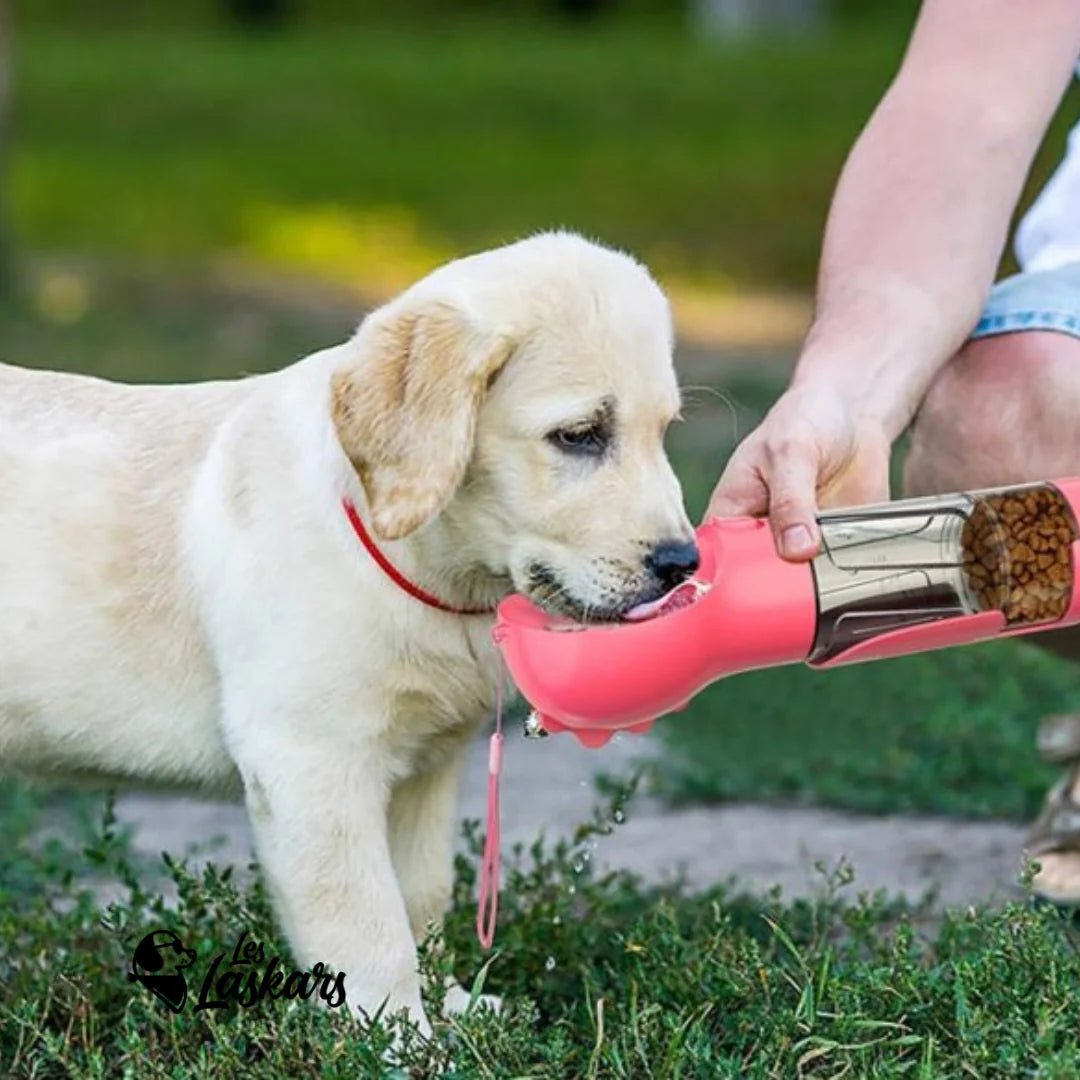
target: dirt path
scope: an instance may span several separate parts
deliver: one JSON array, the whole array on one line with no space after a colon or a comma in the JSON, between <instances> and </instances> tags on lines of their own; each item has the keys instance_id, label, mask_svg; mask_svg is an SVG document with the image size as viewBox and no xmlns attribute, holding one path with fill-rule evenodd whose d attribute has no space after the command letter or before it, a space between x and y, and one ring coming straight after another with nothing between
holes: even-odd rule
<instances>
[{"instance_id":1,"label":"dirt path","mask_svg":"<svg viewBox=\"0 0 1080 1080\"><path fill-rule=\"evenodd\" d=\"M854 867L856 891L880 889L918 899L936 889L939 903L951 905L983 904L1021 895L1015 887L1024 828L1012 824L959 822L953 819L866 816L809 808L776 808L739 803L671 812L653 800L639 797L629 806L626 822L596 842L593 856L598 866L626 867L659 882L683 872L692 884L702 885L734 878L755 892L779 885L785 896L810 895L823 884L815 862L833 866L843 857ZM566 835L588 818L599 801L591 778L599 771L623 776L648 747L643 741L621 735L601 751L585 750L567 735L529 742L508 732L502 793L504 846L531 841L541 829L552 837ZM241 807L184 798L129 795L118 800L119 819L133 826L136 851L151 857L166 849L175 854L221 837L211 856L217 862L248 863L251 837ZM485 803L486 743L478 740L471 756L462 798L462 817L483 818Z\"/></svg>"}]
</instances>

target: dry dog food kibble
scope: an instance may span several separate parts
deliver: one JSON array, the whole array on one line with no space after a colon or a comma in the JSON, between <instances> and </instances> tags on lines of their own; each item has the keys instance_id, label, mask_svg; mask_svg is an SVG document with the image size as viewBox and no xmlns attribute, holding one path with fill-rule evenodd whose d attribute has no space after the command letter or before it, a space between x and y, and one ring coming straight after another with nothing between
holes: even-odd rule
<instances>
[{"instance_id":1,"label":"dry dog food kibble","mask_svg":"<svg viewBox=\"0 0 1080 1080\"><path fill-rule=\"evenodd\" d=\"M970 587L982 610L1001 609L1008 624L1029 624L1058 619L1064 615L1071 599L1074 576L1070 547L1076 538L1076 528L1069 506L1054 487L1038 486L997 494L980 495L962 533L964 570Z\"/></svg>"}]
</instances>

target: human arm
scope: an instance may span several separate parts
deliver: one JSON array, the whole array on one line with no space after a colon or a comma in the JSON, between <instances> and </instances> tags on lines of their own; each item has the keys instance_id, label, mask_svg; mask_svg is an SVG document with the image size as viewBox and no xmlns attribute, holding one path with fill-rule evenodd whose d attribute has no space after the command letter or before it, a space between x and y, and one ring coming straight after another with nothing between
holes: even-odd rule
<instances>
[{"instance_id":1,"label":"human arm","mask_svg":"<svg viewBox=\"0 0 1080 1080\"><path fill-rule=\"evenodd\" d=\"M816 506L887 498L889 446L908 424L933 378L965 340L984 302L1027 171L1080 53L1080 5L1073 0L925 0L900 70L852 150L836 188L823 242L814 319L789 388L759 427L737 448L712 497L710 514L769 513L782 554L809 558L817 547ZM806 529L806 542L789 548L781 541L787 529Z\"/></svg>"}]
</instances>

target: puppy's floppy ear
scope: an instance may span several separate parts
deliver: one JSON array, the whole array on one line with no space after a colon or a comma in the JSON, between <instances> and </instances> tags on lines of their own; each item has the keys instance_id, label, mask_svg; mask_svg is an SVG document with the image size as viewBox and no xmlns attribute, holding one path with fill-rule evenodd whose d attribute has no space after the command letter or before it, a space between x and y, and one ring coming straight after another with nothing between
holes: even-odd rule
<instances>
[{"instance_id":1,"label":"puppy's floppy ear","mask_svg":"<svg viewBox=\"0 0 1080 1080\"><path fill-rule=\"evenodd\" d=\"M333 373L331 384L332 417L342 446L356 470L366 494L374 531L383 539L394 540L409 534L443 509L461 483L473 451L477 414L487 386L508 359L514 345L506 335L484 334L471 325L465 313L447 302L428 301L411 308L398 306L372 314L362 325L351 345L356 348L356 359Z\"/></svg>"}]
</instances>

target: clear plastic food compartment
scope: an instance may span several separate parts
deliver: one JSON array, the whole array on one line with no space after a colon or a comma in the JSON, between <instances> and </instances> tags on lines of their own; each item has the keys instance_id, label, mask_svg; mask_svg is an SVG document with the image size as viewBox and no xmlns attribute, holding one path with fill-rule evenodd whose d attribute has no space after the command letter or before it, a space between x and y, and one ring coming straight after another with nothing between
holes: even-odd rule
<instances>
[{"instance_id":1,"label":"clear plastic food compartment","mask_svg":"<svg viewBox=\"0 0 1080 1080\"><path fill-rule=\"evenodd\" d=\"M1008 628L1033 626L1062 619L1071 603L1074 580L1072 548L1078 528L1068 501L1052 484L1034 484L891 503L821 514L822 550L812 563L818 599L818 625L811 661L823 662L872 637L927 622L990 611L1001 611Z\"/></svg>"}]
</instances>

